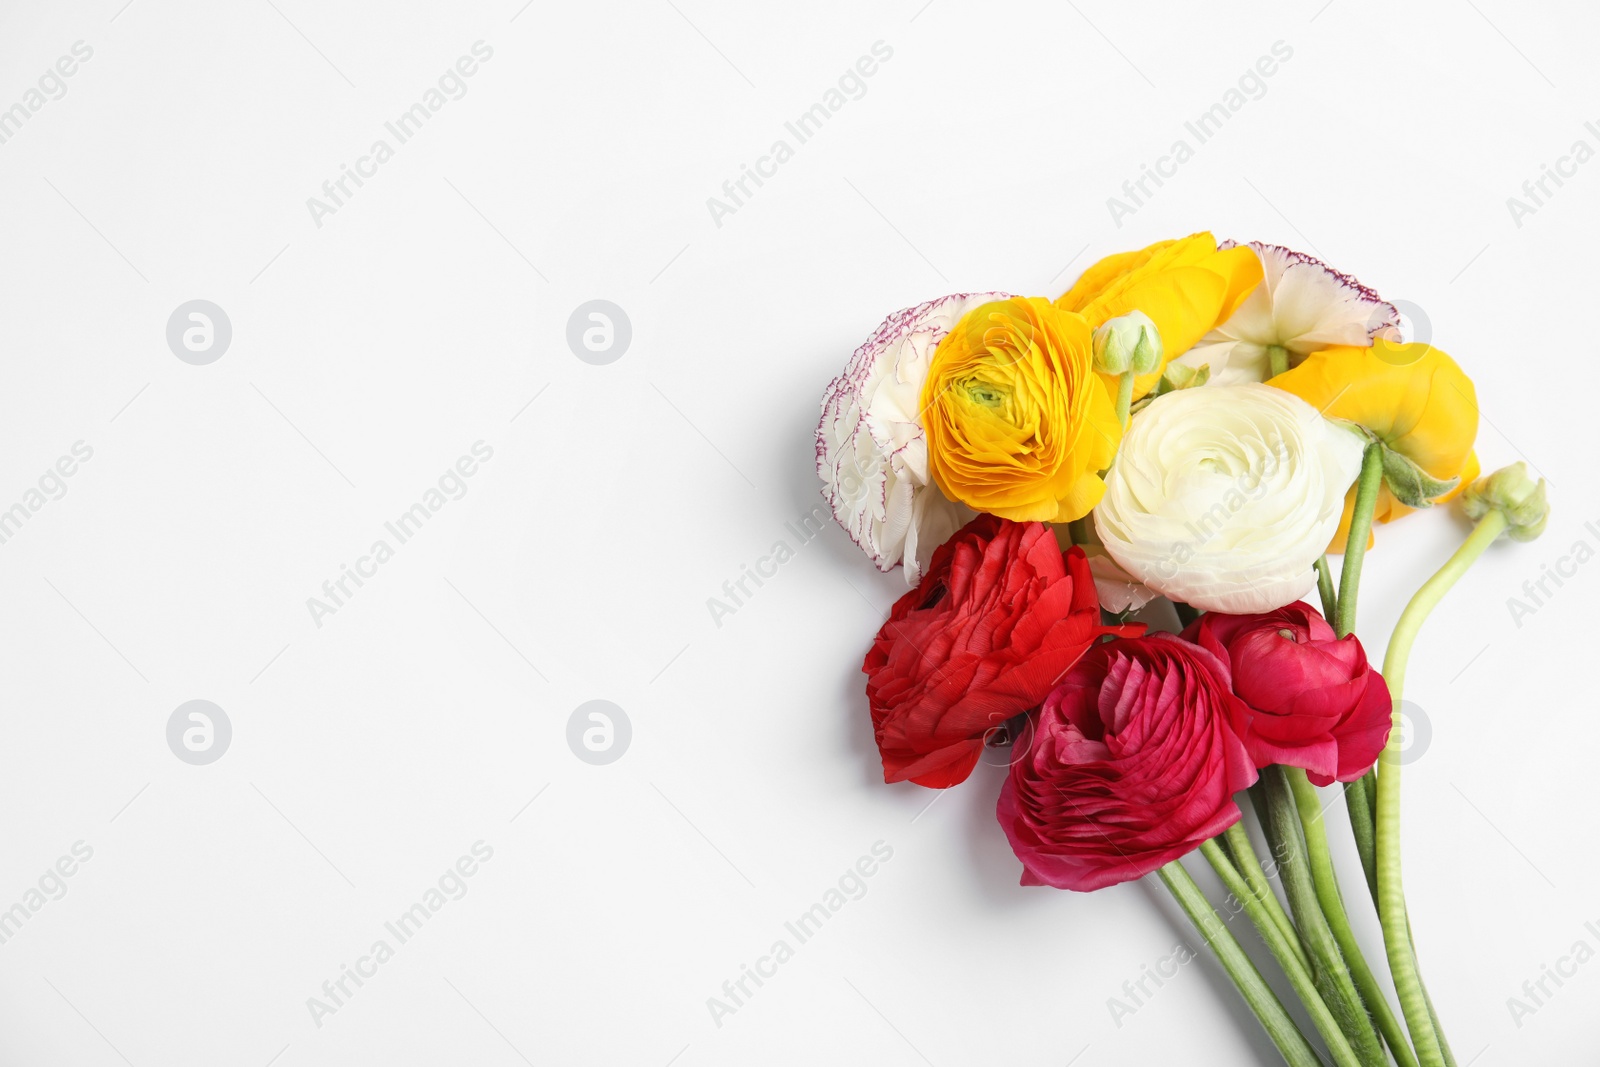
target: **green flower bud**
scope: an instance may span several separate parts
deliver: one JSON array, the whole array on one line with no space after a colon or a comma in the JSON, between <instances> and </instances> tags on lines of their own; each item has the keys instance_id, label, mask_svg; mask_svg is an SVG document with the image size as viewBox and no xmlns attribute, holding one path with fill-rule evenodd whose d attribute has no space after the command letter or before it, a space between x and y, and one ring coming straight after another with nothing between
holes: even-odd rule
<instances>
[{"instance_id":1,"label":"green flower bud","mask_svg":"<svg viewBox=\"0 0 1600 1067\"><path fill-rule=\"evenodd\" d=\"M1151 318L1138 310L1112 319L1095 329L1093 336L1094 369L1102 373L1118 375L1131 371L1136 374L1148 374L1160 368L1163 349L1159 332Z\"/></svg>"},{"instance_id":2,"label":"green flower bud","mask_svg":"<svg viewBox=\"0 0 1600 1067\"><path fill-rule=\"evenodd\" d=\"M1549 513L1545 480L1530 475L1526 463L1518 461L1472 483L1462 495L1463 507L1469 517L1476 521L1492 510L1500 511L1507 519L1507 534L1517 541L1531 541L1542 533L1548 521Z\"/></svg>"}]
</instances>

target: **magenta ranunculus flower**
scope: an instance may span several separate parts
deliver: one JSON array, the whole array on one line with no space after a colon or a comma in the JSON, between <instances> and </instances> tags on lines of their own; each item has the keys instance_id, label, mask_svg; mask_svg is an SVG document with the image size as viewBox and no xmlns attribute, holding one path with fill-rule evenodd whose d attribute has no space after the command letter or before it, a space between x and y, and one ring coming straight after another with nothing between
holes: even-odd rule
<instances>
[{"instance_id":1,"label":"magenta ranunculus flower","mask_svg":"<svg viewBox=\"0 0 1600 1067\"><path fill-rule=\"evenodd\" d=\"M1353 634L1341 639L1317 611L1301 601L1266 613L1246 615L1207 613L1185 630L1182 636L1230 663L1234 692L1247 707L1244 719L1235 726L1258 768L1275 763L1304 769L1316 785L1357 780L1375 763L1386 742L1392 723L1392 697L1381 674L1370 666L1362 646Z\"/></svg>"},{"instance_id":2,"label":"magenta ranunculus flower","mask_svg":"<svg viewBox=\"0 0 1600 1067\"><path fill-rule=\"evenodd\" d=\"M1088 891L1138 878L1189 853L1242 817L1232 795L1256 781L1256 768L1231 725L1246 713L1232 690L1228 663L1196 645L1165 634L1102 643L1084 655L1044 701L1029 750L1015 758L997 806L998 818L1024 868L1022 884Z\"/></svg>"}]
</instances>

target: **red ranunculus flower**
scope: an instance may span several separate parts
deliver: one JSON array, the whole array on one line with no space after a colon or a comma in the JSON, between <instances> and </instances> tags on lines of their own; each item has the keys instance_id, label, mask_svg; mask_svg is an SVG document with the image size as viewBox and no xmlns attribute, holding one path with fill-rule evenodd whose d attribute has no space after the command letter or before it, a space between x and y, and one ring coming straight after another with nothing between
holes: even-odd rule
<instances>
[{"instance_id":1,"label":"red ranunculus flower","mask_svg":"<svg viewBox=\"0 0 1600 1067\"><path fill-rule=\"evenodd\" d=\"M1342 639L1315 609L1300 601L1263 614L1231 615L1208 612L1186 629L1183 636L1231 663L1234 691L1248 707L1244 719L1234 725L1259 768L1275 763L1305 769L1315 785L1359 779L1376 761L1387 740L1392 720L1392 698L1381 674L1369 665L1363 648L1353 634Z\"/></svg>"},{"instance_id":2,"label":"red ranunculus flower","mask_svg":"<svg viewBox=\"0 0 1600 1067\"><path fill-rule=\"evenodd\" d=\"M1064 674L1102 634L1139 633L1140 627L1103 627L1094 584L1084 553L1075 548L1063 554L1052 531L1041 522L1015 523L984 514L966 525L936 551L919 585L896 603L863 662L875 735L887 782L908 780L940 789L964 782L980 757L986 733L1016 715L1035 709Z\"/></svg>"},{"instance_id":3,"label":"red ranunculus flower","mask_svg":"<svg viewBox=\"0 0 1600 1067\"><path fill-rule=\"evenodd\" d=\"M1103 643L1086 654L1049 696L1037 717L1032 748L1013 763L996 807L999 821L1024 868L1022 884L1086 891L1133 880L1183 856L1238 821L1241 815L1232 795L1256 781L1256 769L1230 723L1238 713L1226 663L1201 648L1166 634Z\"/></svg>"}]
</instances>

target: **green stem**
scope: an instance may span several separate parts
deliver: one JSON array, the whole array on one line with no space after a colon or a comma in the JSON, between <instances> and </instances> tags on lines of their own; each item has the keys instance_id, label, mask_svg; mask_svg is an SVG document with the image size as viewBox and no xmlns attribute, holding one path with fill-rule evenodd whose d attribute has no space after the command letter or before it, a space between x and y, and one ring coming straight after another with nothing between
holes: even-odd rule
<instances>
[{"instance_id":1,"label":"green stem","mask_svg":"<svg viewBox=\"0 0 1600 1067\"><path fill-rule=\"evenodd\" d=\"M1344 909L1322 819L1323 811L1319 795L1302 768L1284 768L1298 811L1314 888L1324 917L1332 932L1368 1012L1373 1016L1399 1067L1418 1067L1404 1030L1390 1008L1382 989L1365 960Z\"/></svg>"},{"instance_id":2,"label":"green stem","mask_svg":"<svg viewBox=\"0 0 1600 1067\"><path fill-rule=\"evenodd\" d=\"M1130 417L1130 410L1136 374L1131 370L1127 370L1119 376L1116 403L1116 414L1120 425L1124 431L1128 428Z\"/></svg>"},{"instance_id":3,"label":"green stem","mask_svg":"<svg viewBox=\"0 0 1600 1067\"><path fill-rule=\"evenodd\" d=\"M1378 900L1377 879L1375 815L1371 801L1371 796L1366 786L1367 779L1375 777L1370 770L1365 777L1346 786L1344 794L1353 834L1364 875L1375 906Z\"/></svg>"},{"instance_id":4,"label":"green stem","mask_svg":"<svg viewBox=\"0 0 1600 1067\"><path fill-rule=\"evenodd\" d=\"M1240 901L1305 1006L1317 1028L1327 1042L1337 1067L1362 1067L1362 1061L1355 1055L1337 1021L1318 991L1311 973L1298 951L1298 944L1286 937L1251 887L1213 839L1203 843L1199 849L1220 877L1228 891Z\"/></svg>"},{"instance_id":5,"label":"green stem","mask_svg":"<svg viewBox=\"0 0 1600 1067\"><path fill-rule=\"evenodd\" d=\"M1278 345L1270 345L1267 350L1269 361L1269 377L1275 377L1288 371L1289 367L1289 352L1285 347Z\"/></svg>"},{"instance_id":6,"label":"green stem","mask_svg":"<svg viewBox=\"0 0 1600 1067\"><path fill-rule=\"evenodd\" d=\"M1379 912L1391 971L1402 1008L1423 1067L1447 1067L1442 1043L1430 1013L1418 971L1403 893L1400 850L1401 712L1406 666L1418 632L1430 612L1492 542L1507 528L1506 515L1497 510L1486 513L1453 556L1418 590L1400 616L1387 649L1383 671L1394 702L1393 726L1379 761L1376 816Z\"/></svg>"},{"instance_id":7,"label":"green stem","mask_svg":"<svg viewBox=\"0 0 1600 1067\"><path fill-rule=\"evenodd\" d=\"M1364 1067L1388 1067L1382 1043L1369 1018L1340 950L1324 917L1306 863L1295 799L1283 769L1275 765L1264 768L1252 794L1261 812L1269 841L1279 862L1279 874L1292 911L1313 964L1313 975L1316 985Z\"/></svg>"},{"instance_id":8,"label":"green stem","mask_svg":"<svg viewBox=\"0 0 1600 1067\"><path fill-rule=\"evenodd\" d=\"M1178 860L1165 864L1157 873L1212 950L1270 1037L1289 1067L1322 1067L1321 1061L1250 959L1214 911L1198 886Z\"/></svg>"},{"instance_id":9,"label":"green stem","mask_svg":"<svg viewBox=\"0 0 1600 1067\"><path fill-rule=\"evenodd\" d=\"M1303 965L1309 970L1311 965L1298 933L1277 897L1265 875L1257 853L1242 821L1234 823L1222 836L1223 843L1231 848L1236 866L1251 890L1261 901L1270 916L1290 944Z\"/></svg>"},{"instance_id":10,"label":"green stem","mask_svg":"<svg viewBox=\"0 0 1600 1067\"><path fill-rule=\"evenodd\" d=\"M1337 597L1332 579L1330 567L1326 554L1318 558L1315 566L1318 574L1318 590L1323 609L1324 616L1332 625L1337 617Z\"/></svg>"},{"instance_id":11,"label":"green stem","mask_svg":"<svg viewBox=\"0 0 1600 1067\"><path fill-rule=\"evenodd\" d=\"M1355 630L1358 586L1376 504L1383 479L1382 445L1376 441L1367 445L1363 457L1341 571L1335 627L1337 635L1342 638Z\"/></svg>"},{"instance_id":12,"label":"green stem","mask_svg":"<svg viewBox=\"0 0 1600 1067\"><path fill-rule=\"evenodd\" d=\"M1340 583L1335 612L1329 616L1338 637L1342 638L1354 631L1360 578L1377 498L1382 486L1382 444L1371 442L1364 452L1341 569ZM1345 791L1346 803L1363 871L1375 903L1377 899L1376 835L1371 792L1364 792L1371 784L1364 779Z\"/></svg>"}]
</instances>

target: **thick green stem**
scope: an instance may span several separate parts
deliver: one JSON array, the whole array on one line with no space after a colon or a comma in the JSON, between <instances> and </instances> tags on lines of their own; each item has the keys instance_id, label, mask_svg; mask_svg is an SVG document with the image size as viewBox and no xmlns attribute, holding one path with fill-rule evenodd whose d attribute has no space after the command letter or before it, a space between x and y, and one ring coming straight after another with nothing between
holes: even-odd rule
<instances>
[{"instance_id":1,"label":"thick green stem","mask_svg":"<svg viewBox=\"0 0 1600 1067\"><path fill-rule=\"evenodd\" d=\"M1371 771L1362 779L1348 784L1344 791L1347 809L1364 876L1375 906L1378 900L1376 850L1376 834L1375 815L1366 781L1375 777Z\"/></svg>"},{"instance_id":2,"label":"thick green stem","mask_svg":"<svg viewBox=\"0 0 1600 1067\"><path fill-rule=\"evenodd\" d=\"M1397 623L1386 653L1383 671L1394 703L1393 722L1388 742L1379 759L1376 820L1378 879L1378 904L1391 973L1422 1067L1447 1067L1442 1040L1432 1018L1417 967L1402 886L1400 837L1400 804L1402 725L1401 708L1407 662L1418 632L1430 612L1492 542L1507 528L1506 515L1497 510L1486 513L1459 549L1413 596Z\"/></svg>"},{"instance_id":3,"label":"thick green stem","mask_svg":"<svg viewBox=\"0 0 1600 1067\"><path fill-rule=\"evenodd\" d=\"M1333 1014L1321 996L1306 962L1298 952L1298 944L1285 936L1259 897L1213 839L1202 844L1200 850L1219 875L1228 891L1239 900L1301 999L1318 1030L1327 1042L1338 1067L1362 1067L1362 1061L1356 1056Z\"/></svg>"},{"instance_id":4,"label":"thick green stem","mask_svg":"<svg viewBox=\"0 0 1600 1067\"><path fill-rule=\"evenodd\" d=\"M1285 347L1278 345L1270 345L1267 350L1269 362L1269 377L1275 377L1288 371L1289 367L1289 352Z\"/></svg>"},{"instance_id":5,"label":"thick green stem","mask_svg":"<svg viewBox=\"0 0 1600 1067\"><path fill-rule=\"evenodd\" d=\"M1315 566L1318 577L1318 590L1323 609L1324 616L1332 626L1337 617L1337 598L1326 554L1318 558Z\"/></svg>"},{"instance_id":6,"label":"thick green stem","mask_svg":"<svg viewBox=\"0 0 1600 1067\"><path fill-rule=\"evenodd\" d=\"M1405 1033L1390 1007L1382 989L1365 960L1344 908L1322 819L1323 811L1319 794L1301 768L1284 768L1298 811L1314 888L1324 917L1333 934L1367 1010L1376 1022L1399 1067L1418 1067Z\"/></svg>"},{"instance_id":7,"label":"thick green stem","mask_svg":"<svg viewBox=\"0 0 1600 1067\"><path fill-rule=\"evenodd\" d=\"M1131 369L1120 375L1118 381L1118 390L1116 400L1116 414L1120 425L1125 431L1128 427L1130 419L1130 411L1136 375Z\"/></svg>"},{"instance_id":8,"label":"thick green stem","mask_svg":"<svg viewBox=\"0 0 1600 1067\"><path fill-rule=\"evenodd\" d=\"M1304 966L1310 971L1310 961L1297 931L1271 887L1249 835L1241 821L1234 824L1222 836L1223 842L1231 849L1236 868L1245 879L1248 886L1261 901L1272 919L1288 941Z\"/></svg>"},{"instance_id":9,"label":"thick green stem","mask_svg":"<svg viewBox=\"0 0 1600 1067\"><path fill-rule=\"evenodd\" d=\"M1338 636L1342 637L1354 631L1355 627L1358 587L1376 504L1383 480L1382 444L1373 441L1366 446L1358 480L1349 531L1342 562L1335 627Z\"/></svg>"},{"instance_id":10,"label":"thick green stem","mask_svg":"<svg viewBox=\"0 0 1600 1067\"><path fill-rule=\"evenodd\" d=\"M1340 639L1354 631L1360 578L1377 499L1382 486L1382 444L1373 441L1367 445L1357 482L1351 520L1343 556L1335 612L1328 617ZM1345 791L1345 799L1363 871L1375 903L1377 899L1376 837L1372 793L1361 791L1371 784L1364 779Z\"/></svg>"},{"instance_id":11,"label":"thick green stem","mask_svg":"<svg viewBox=\"0 0 1600 1067\"><path fill-rule=\"evenodd\" d=\"M1315 983L1364 1067L1388 1067L1382 1043L1370 1020L1346 964L1323 914L1308 870L1293 793L1282 768L1275 765L1262 769L1260 781L1251 790L1262 815L1268 840L1279 862L1279 875L1312 963Z\"/></svg>"},{"instance_id":12,"label":"thick green stem","mask_svg":"<svg viewBox=\"0 0 1600 1067\"><path fill-rule=\"evenodd\" d=\"M1160 877L1218 959L1290 1067L1322 1067L1320 1059L1255 966L1215 912L1198 886L1179 861L1171 861L1159 869Z\"/></svg>"}]
</instances>

